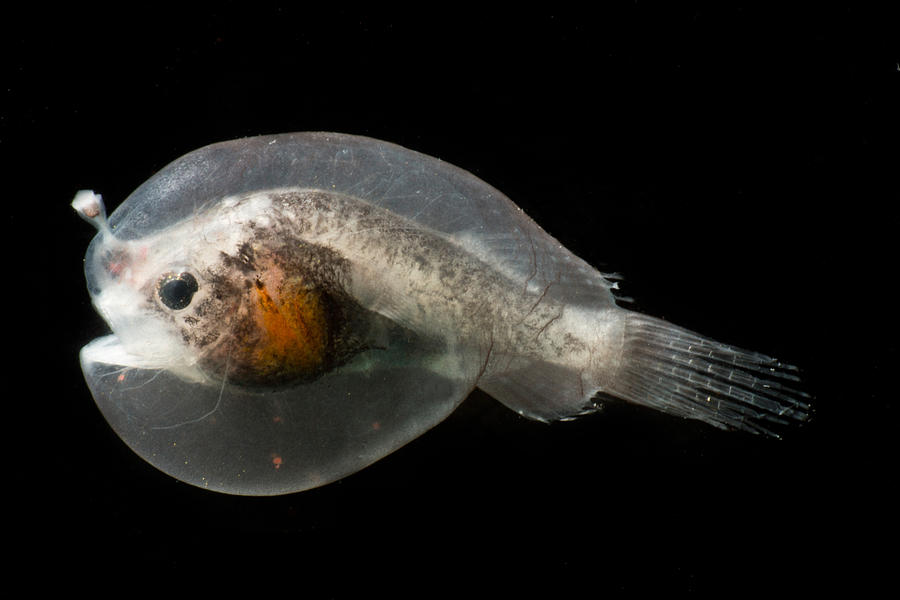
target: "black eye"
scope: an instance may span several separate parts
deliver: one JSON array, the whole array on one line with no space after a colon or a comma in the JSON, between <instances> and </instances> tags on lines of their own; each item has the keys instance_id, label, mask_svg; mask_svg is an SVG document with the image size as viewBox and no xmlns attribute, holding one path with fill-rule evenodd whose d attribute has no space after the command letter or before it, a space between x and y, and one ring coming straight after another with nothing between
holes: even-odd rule
<instances>
[{"instance_id":1,"label":"black eye","mask_svg":"<svg viewBox=\"0 0 900 600\"><path fill-rule=\"evenodd\" d=\"M190 303L194 294L198 291L198 284L196 280L190 273L183 272L176 274L168 274L163 276L158 283L157 290L158 295L162 303L169 308L175 310L179 310L187 307Z\"/></svg>"}]
</instances>

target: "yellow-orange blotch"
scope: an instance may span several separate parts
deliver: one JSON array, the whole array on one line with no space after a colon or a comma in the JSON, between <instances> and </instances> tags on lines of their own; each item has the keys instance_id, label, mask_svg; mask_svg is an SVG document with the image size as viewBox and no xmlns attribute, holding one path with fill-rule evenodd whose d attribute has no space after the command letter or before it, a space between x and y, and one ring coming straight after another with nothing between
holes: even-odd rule
<instances>
[{"instance_id":1,"label":"yellow-orange blotch","mask_svg":"<svg viewBox=\"0 0 900 600\"><path fill-rule=\"evenodd\" d=\"M257 300L257 322L263 334L253 353L253 360L257 373L263 380L268 378L286 380L314 376L323 368L327 346L327 320L321 297L316 291L304 288L301 281L284 281L278 294L270 293L263 282L257 282L256 288Z\"/></svg>"}]
</instances>

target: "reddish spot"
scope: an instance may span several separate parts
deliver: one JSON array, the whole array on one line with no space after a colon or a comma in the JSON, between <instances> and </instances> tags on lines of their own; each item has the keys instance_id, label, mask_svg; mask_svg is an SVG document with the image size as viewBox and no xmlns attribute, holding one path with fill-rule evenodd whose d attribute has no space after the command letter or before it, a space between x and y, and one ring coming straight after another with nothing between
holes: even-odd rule
<instances>
[{"instance_id":1,"label":"reddish spot","mask_svg":"<svg viewBox=\"0 0 900 600\"><path fill-rule=\"evenodd\" d=\"M376 421L372 423L372 429L376 431L380 430L381 424L380 426L380 422Z\"/></svg>"},{"instance_id":2,"label":"reddish spot","mask_svg":"<svg viewBox=\"0 0 900 600\"><path fill-rule=\"evenodd\" d=\"M277 416L273 417L273 422L276 423L281 423L282 421L281 417L280 416Z\"/></svg>"},{"instance_id":3,"label":"reddish spot","mask_svg":"<svg viewBox=\"0 0 900 600\"><path fill-rule=\"evenodd\" d=\"M125 379L125 375L124 373L120 373L117 378L118 383L119 382L123 382Z\"/></svg>"},{"instance_id":4,"label":"reddish spot","mask_svg":"<svg viewBox=\"0 0 900 600\"><path fill-rule=\"evenodd\" d=\"M283 463L283 460L281 456L273 454L272 457L272 463L275 469L278 470Z\"/></svg>"}]
</instances>

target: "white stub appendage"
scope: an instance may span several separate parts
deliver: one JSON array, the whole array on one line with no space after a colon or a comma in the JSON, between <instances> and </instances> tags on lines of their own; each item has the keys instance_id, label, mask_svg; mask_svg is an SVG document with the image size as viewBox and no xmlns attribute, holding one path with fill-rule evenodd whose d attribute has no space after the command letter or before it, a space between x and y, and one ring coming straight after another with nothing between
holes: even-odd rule
<instances>
[{"instance_id":1,"label":"white stub appendage","mask_svg":"<svg viewBox=\"0 0 900 600\"><path fill-rule=\"evenodd\" d=\"M84 219L90 223L102 233L106 234L111 233L107 223L106 210L101 195L97 194L89 190L81 190L75 196L71 204L74 210Z\"/></svg>"}]
</instances>

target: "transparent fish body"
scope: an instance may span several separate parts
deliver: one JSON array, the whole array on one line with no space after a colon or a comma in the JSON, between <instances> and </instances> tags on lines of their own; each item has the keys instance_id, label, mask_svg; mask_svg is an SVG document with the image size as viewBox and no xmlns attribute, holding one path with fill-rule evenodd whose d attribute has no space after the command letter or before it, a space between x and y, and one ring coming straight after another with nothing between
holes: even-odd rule
<instances>
[{"instance_id":1,"label":"transparent fish body","mask_svg":"<svg viewBox=\"0 0 900 600\"><path fill-rule=\"evenodd\" d=\"M113 429L140 456L181 481L228 493L262 495L288 493L322 485L367 466L439 423L477 386L524 416L547 421L572 418L596 409L593 398L601 392L719 427L771 434L772 426L805 419L808 407L791 368L763 355L737 349L617 306L609 279L562 247L496 189L452 165L385 142L341 134L305 133L243 139L208 146L176 160L139 187L106 221L102 200L91 192L80 192L72 206L99 229L84 258L89 294L113 332L86 345L81 352L82 369L96 402Z\"/></svg>"}]
</instances>

